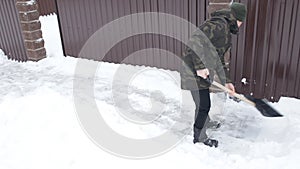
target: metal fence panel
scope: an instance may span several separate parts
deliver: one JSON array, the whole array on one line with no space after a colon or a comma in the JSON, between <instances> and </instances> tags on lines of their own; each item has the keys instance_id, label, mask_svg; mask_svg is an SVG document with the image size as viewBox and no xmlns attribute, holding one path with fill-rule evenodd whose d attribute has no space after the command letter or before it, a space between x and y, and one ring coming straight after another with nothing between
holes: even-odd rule
<instances>
[{"instance_id":1,"label":"metal fence panel","mask_svg":"<svg viewBox=\"0 0 300 169\"><path fill-rule=\"evenodd\" d=\"M23 37L20 25L19 17L18 12L15 5L15 1L13 0L1 0L0 3L0 48L3 49L7 56L11 59L19 61L25 61L27 60L27 56L26 49L25 49Z\"/></svg>"},{"instance_id":2,"label":"metal fence panel","mask_svg":"<svg viewBox=\"0 0 300 169\"><path fill-rule=\"evenodd\" d=\"M299 8L300 4L298 0L269 0L265 1L253 0L242 0L248 7L248 17L243 29L240 33L239 38L234 40L234 44L238 44L236 48L233 44L232 55L231 74L236 84L238 91L247 94L252 94L256 97L261 98L267 98L272 101L278 101L281 96L300 97L299 88L299 68L300 64L299 59L300 39ZM246 78L249 84L244 84L241 82L242 78Z\"/></svg>"},{"instance_id":3,"label":"metal fence panel","mask_svg":"<svg viewBox=\"0 0 300 169\"><path fill-rule=\"evenodd\" d=\"M72 56L77 57L82 47L88 38L96 31L106 24L120 17L131 14L142 12L162 12L182 17L190 21L194 24L198 24L206 18L206 0L96 0L98 1L90 0L58 0L57 4L64 47L65 54ZM132 54L134 54L124 62L139 65L145 65L174 70L179 70L180 62L175 58L173 54L166 52L162 52L154 53L150 51L141 52L138 56L133 53L144 49L155 48L164 49L173 53L181 57L184 45L176 40L172 38L160 35L150 34L136 35L126 39L113 47L105 56L104 61L118 63L122 62L124 58ZM139 23L140 27L136 29L147 29L156 26L160 23L145 23L145 18L137 17L132 19L131 21ZM161 24L169 25L168 29L172 34L181 29L173 27L171 22L163 18L159 18L163 20ZM107 42L99 42L99 47L104 48L107 44ZM97 56L88 59L99 60ZM116 38L120 32L115 32L115 37L110 38ZM189 35L181 35L185 37Z\"/></svg>"},{"instance_id":4,"label":"metal fence panel","mask_svg":"<svg viewBox=\"0 0 300 169\"><path fill-rule=\"evenodd\" d=\"M39 8L39 12L41 16L48 15L55 13L57 13L56 5L55 0L37 0L37 1Z\"/></svg>"},{"instance_id":5,"label":"metal fence panel","mask_svg":"<svg viewBox=\"0 0 300 169\"><path fill-rule=\"evenodd\" d=\"M287 96L300 97L300 88L299 90L300 77L296 75L300 73L299 64L299 49L300 44L299 39L300 35L299 18L299 6L300 4L298 0L268 0L264 1L254 0L239 0L248 6L248 17L237 38L233 38L233 45L231 53L231 75L236 85L239 92L246 94L252 94L256 97L261 98L267 98L272 101L278 101L281 96ZM80 0L57 0L57 4L65 54L71 56L78 57L79 52L86 41L93 33L106 24L118 18L129 14L148 11L155 12L162 12L176 15L188 20L194 24L199 25L207 18L207 12L206 8L209 0L85 0L84 2ZM104 61L119 63L127 56L143 49L152 48L164 49L180 56L184 48L184 45L172 38L159 35L147 34L129 37L113 47L106 55ZM140 53L125 61L132 64L154 66L167 69L178 70L180 63L170 53L160 52L156 53L150 52ZM144 19L136 17L131 20L140 24L139 30L156 25L155 24L144 23ZM116 37L109 38L96 44L101 49L106 47L110 38L116 38L119 32L116 32ZM171 33L183 29L171 27L169 29ZM165 18L161 18L160 24L170 23ZM247 85L241 82L242 78L247 78ZM97 56L89 56L91 59L98 60ZM187 37L188 35L182 34L181 36Z\"/></svg>"}]
</instances>

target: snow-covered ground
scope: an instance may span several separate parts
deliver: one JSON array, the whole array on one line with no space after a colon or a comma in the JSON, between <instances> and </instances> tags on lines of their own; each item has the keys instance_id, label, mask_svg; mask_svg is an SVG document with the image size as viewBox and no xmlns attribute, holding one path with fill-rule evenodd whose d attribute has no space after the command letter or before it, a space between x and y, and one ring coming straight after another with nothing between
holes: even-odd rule
<instances>
[{"instance_id":1,"label":"snow-covered ground","mask_svg":"<svg viewBox=\"0 0 300 169\"><path fill-rule=\"evenodd\" d=\"M237 103L227 99L223 102L224 98L223 94L212 94L213 103L212 118L222 122L222 127L217 130L208 130L209 134L220 141L220 145L217 149L208 147L201 144L192 145L192 134L187 135L178 145L168 152L153 158L141 160L132 160L118 157L110 154L95 145L84 132L76 115L73 93L74 71L77 62L84 60L70 57L63 57L56 16L41 17L43 33L45 39L48 58L36 63L32 62L20 63L8 60L4 53L0 51L0 152L0 169L45 169L49 168L62 169L70 168L74 169L93 168L161 168L166 167L170 168L239 169L299 169L300 153L300 112L298 108L300 100L289 98L281 98L280 102L272 104L277 110L283 114L284 118L266 118L262 116L253 108L244 103ZM94 90L96 102L104 118L111 128L123 135L133 138L148 138L156 136L169 129L178 115L178 106L181 102L181 91L178 85L179 73L150 68L131 66L125 66L127 72L139 72L131 82L129 87L127 83L118 82L118 92L122 94L130 88L129 101L135 109L147 111L152 107L149 96L165 108L160 118L147 125L135 124L127 120L117 112L115 108L123 109L115 105L111 95L111 84L116 72L119 68L118 64L102 63L101 70L96 73ZM188 98L182 108L191 113L179 120L188 126L192 125L194 110L194 106L188 92L182 91ZM82 80L88 80L87 77L81 76ZM88 61L91 65L97 62Z\"/></svg>"}]
</instances>

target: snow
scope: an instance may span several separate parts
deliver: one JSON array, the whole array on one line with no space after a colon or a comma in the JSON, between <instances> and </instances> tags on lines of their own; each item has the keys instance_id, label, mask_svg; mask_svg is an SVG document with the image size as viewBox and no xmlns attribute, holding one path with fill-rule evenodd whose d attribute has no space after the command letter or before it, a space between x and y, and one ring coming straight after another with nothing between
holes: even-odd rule
<instances>
[{"instance_id":1,"label":"snow","mask_svg":"<svg viewBox=\"0 0 300 169\"><path fill-rule=\"evenodd\" d=\"M21 2L18 1L18 2L15 3L21 4L32 5L36 3L36 0L29 0L31 1Z\"/></svg>"},{"instance_id":2,"label":"snow","mask_svg":"<svg viewBox=\"0 0 300 169\"><path fill-rule=\"evenodd\" d=\"M85 133L77 118L73 95L74 70L77 62L85 60L63 56L56 15L41 18L44 39L48 57L40 62L32 62L20 63L8 60L4 53L0 50L0 138L0 169L45 169L49 168L63 169L70 168L74 169L91 168L177 168L234 169L261 169L265 168L276 169L294 169L299 168L298 162L300 158L300 113L298 109L300 103L298 99L284 97L277 103L272 104L278 111L284 114L284 118L268 118L264 117L252 107L244 103L237 103L227 98L221 93L212 95L212 118L222 122L222 127L217 130L209 130L208 134L220 141L220 147L215 149L200 144L192 145L192 133L183 139L176 147L162 155L147 159L139 160L132 160L111 155L94 144ZM127 73L138 72L129 86L121 81L117 82L119 92L130 90L129 99L132 106L137 110L146 112L150 110L153 104L162 104L163 108L161 117L153 120L144 125L129 121L117 112L117 108L122 109L122 105L114 105L111 96L111 90L113 78L120 65L103 62L94 79L95 85L94 89L96 102L101 111L102 116L112 129L125 136L138 139L154 137L169 129L178 115L176 105L182 103L181 91L178 85L179 80L179 73L152 68L123 65ZM183 107L191 113L180 120L188 126L192 126L194 106L190 94L186 91L182 91L188 98ZM95 64L95 61L85 61L89 64ZM88 80L87 77L81 76L82 80ZM155 99L151 103L150 96Z\"/></svg>"},{"instance_id":3,"label":"snow","mask_svg":"<svg viewBox=\"0 0 300 169\"><path fill-rule=\"evenodd\" d=\"M247 84L247 79L246 78L242 78L241 82L244 84Z\"/></svg>"},{"instance_id":4,"label":"snow","mask_svg":"<svg viewBox=\"0 0 300 169\"><path fill-rule=\"evenodd\" d=\"M36 3L36 0L31 0L25 3L28 5L32 5Z\"/></svg>"}]
</instances>

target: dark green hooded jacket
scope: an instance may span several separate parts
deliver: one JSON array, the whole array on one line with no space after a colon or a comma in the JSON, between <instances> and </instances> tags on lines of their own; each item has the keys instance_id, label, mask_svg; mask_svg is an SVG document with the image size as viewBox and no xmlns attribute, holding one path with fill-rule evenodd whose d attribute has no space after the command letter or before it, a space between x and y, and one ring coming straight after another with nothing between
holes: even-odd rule
<instances>
[{"instance_id":1,"label":"dark green hooded jacket","mask_svg":"<svg viewBox=\"0 0 300 169\"><path fill-rule=\"evenodd\" d=\"M196 70L207 68L209 69L210 75L211 81L215 71L223 84L231 82L229 75L229 70L228 65L225 65L224 54L231 48L232 44L232 34L238 34L238 28L236 19L233 13L229 10L221 10L215 12L211 14L212 17L204 22L192 35L188 43L188 47L186 49L183 55L183 65L181 71L181 88L188 90L198 90L205 89L209 88L210 84L196 74Z\"/></svg>"}]
</instances>

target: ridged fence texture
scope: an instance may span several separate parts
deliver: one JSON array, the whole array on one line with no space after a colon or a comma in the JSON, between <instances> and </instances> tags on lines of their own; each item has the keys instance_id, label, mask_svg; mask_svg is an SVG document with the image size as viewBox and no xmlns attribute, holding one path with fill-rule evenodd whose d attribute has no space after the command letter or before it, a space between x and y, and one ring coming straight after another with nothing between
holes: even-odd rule
<instances>
[{"instance_id":1,"label":"ridged fence texture","mask_svg":"<svg viewBox=\"0 0 300 169\"><path fill-rule=\"evenodd\" d=\"M57 2L60 25L61 28L65 54L77 57L81 49L90 36L105 25L114 20L126 15L144 12L161 12L175 15L184 18L197 25L202 22L203 22L206 16L206 7L207 5L205 0L96 0L98 1L90 0L59 0ZM180 56L184 46L178 41L172 38L155 34L144 34L142 35L137 35L123 40L112 48L106 55L103 61L118 63L131 54L132 54L143 49L154 48L164 49ZM139 52L138 55L134 55L125 62L137 65L143 65L154 66L174 70L178 70L180 63L178 59L168 52ZM155 23L146 23L145 18L135 17L133 22L138 22L139 28L132 27L131 29L147 29L147 26L151 27ZM96 46L106 46L113 37L111 37L95 45ZM97 60L101 59L96 55L89 59ZM175 27L170 26L169 28L170 32L174 32ZM119 32L115 32L115 34L119 34ZM167 24L172 26L172 23ZM119 26L122 27L121 23Z\"/></svg>"},{"instance_id":2,"label":"ridged fence texture","mask_svg":"<svg viewBox=\"0 0 300 169\"><path fill-rule=\"evenodd\" d=\"M21 29L18 11L17 11L16 7L15 2L14 0L1 0L0 3L0 47L6 54L9 58L14 60L21 61L25 61L27 60L27 56L26 49L24 45L24 40Z\"/></svg>"},{"instance_id":3,"label":"ridged fence texture","mask_svg":"<svg viewBox=\"0 0 300 169\"><path fill-rule=\"evenodd\" d=\"M267 98L272 101L278 101L281 96L287 96L300 98L300 59L299 55L300 47L300 4L299 0L242 0L242 2L248 5L248 18L238 38L234 40L233 50L232 48L231 74L236 84L238 91L247 94L252 94L256 97L261 98ZM247 80L245 84L240 81L244 78Z\"/></svg>"},{"instance_id":4,"label":"ridged fence texture","mask_svg":"<svg viewBox=\"0 0 300 169\"><path fill-rule=\"evenodd\" d=\"M247 20L242 27L238 36L234 38L231 53L231 76L237 87L237 91L241 93L253 95L258 98L266 98L272 101L278 101L281 96L285 96L300 97L300 84L299 68L300 64L299 55L300 41L299 0L242 0L238 1L246 4L248 9ZM185 0L87 0L83 1L79 0L58 0L57 4L65 54L71 56L78 57L80 51L87 40L92 34L106 24L120 17L131 14L141 12L162 12L175 15L183 18L198 26L208 17L207 13L213 9L212 6L220 2L219 7L231 1L229 0ZM128 38L114 46L107 54L103 61L119 63L126 57L131 54L140 50L150 48L158 48L167 50L179 56L183 53L184 45L172 38L154 34L145 34ZM172 54L164 52L155 52L145 53L141 52L128 62L132 64L153 66L173 70L179 70L180 64ZM141 25L148 25L142 20L136 20ZM99 60L98 55L88 59ZM101 47L100 43L95 45ZM106 43L101 41L102 45ZM210 2L209 9L207 7ZM247 81L242 82L243 79Z\"/></svg>"},{"instance_id":5,"label":"ridged fence texture","mask_svg":"<svg viewBox=\"0 0 300 169\"><path fill-rule=\"evenodd\" d=\"M37 0L37 1L39 8L38 7L40 15L43 16L52 14L57 13L56 5L56 1L54 0Z\"/></svg>"}]
</instances>

